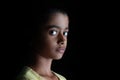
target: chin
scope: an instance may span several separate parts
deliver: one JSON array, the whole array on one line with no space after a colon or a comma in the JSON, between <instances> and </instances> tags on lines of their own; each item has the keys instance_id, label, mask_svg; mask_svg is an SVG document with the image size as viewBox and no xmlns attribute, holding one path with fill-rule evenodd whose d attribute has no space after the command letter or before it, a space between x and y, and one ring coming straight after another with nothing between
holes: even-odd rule
<instances>
[{"instance_id":1,"label":"chin","mask_svg":"<svg viewBox=\"0 0 120 80\"><path fill-rule=\"evenodd\" d=\"M58 60L62 59L62 56L58 56L53 58L54 60Z\"/></svg>"},{"instance_id":2,"label":"chin","mask_svg":"<svg viewBox=\"0 0 120 80\"><path fill-rule=\"evenodd\" d=\"M54 60L58 60L62 59L64 53L57 52L56 51L52 57Z\"/></svg>"}]
</instances>

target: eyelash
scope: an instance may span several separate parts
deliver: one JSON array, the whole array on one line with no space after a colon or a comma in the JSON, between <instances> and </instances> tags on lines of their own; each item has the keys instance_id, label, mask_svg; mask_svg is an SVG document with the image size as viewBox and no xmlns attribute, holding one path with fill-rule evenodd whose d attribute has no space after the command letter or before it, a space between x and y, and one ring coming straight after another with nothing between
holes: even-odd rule
<instances>
[{"instance_id":1,"label":"eyelash","mask_svg":"<svg viewBox=\"0 0 120 80\"><path fill-rule=\"evenodd\" d=\"M58 34L58 31L56 30L50 30L49 33L50 35L54 36ZM63 32L63 35L66 36L68 35L68 31Z\"/></svg>"}]
</instances>

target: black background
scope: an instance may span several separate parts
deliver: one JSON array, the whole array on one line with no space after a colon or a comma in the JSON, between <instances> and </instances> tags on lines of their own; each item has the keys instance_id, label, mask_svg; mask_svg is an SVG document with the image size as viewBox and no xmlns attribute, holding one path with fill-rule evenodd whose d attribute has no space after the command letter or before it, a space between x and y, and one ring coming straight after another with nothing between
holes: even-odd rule
<instances>
[{"instance_id":1,"label":"black background","mask_svg":"<svg viewBox=\"0 0 120 80\"><path fill-rule=\"evenodd\" d=\"M21 70L25 64L26 58L27 56L23 54L27 51L26 46L27 39L24 35L24 27L29 26L27 27L31 26L31 22L32 12L37 12L36 10L44 9L45 8L51 6L65 9L68 13L70 18L70 30L68 38L68 46L64 56L61 60L57 61L54 61L53 64L52 68L54 71L59 73L66 77L69 80L78 80L83 79L81 80L88 79L103 79L103 77L110 78L112 78L112 76L106 76L112 72L111 67L111 62L114 61L110 59L112 55L108 53L113 51L110 48L112 44L109 39L112 34L111 27L107 26L109 25L113 25L110 21L112 17L111 15L111 11L112 7L108 5L108 2L104 2L80 1L41 1L37 2L33 1L31 2L17 1L19 2L10 3L8 2L9 5L2 7L6 7L3 11L4 16L3 17L2 21L6 21L3 24L3 29L0 29L3 31L1 41L2 49L1 53L5 54L3 55L5 56L1 56L2 66L1 71L4 71L1 73L7 77L4 78L8 78L10 80L14 79L18 74Z\"/></svg>"}]
</instances>

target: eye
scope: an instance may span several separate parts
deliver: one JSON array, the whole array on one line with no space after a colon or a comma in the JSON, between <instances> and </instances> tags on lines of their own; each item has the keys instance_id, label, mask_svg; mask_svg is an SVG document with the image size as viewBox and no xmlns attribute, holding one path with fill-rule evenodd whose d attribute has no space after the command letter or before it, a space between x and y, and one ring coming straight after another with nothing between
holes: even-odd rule
<instances>
[{"instance_id":1,"label":"eye","mask_svg":"<svg viewBox=\"0 0 120 80\"><path fill-rule=\"evenodd\" d=\"M57 31L55 30L50 30L49 33L51 35L56 35L57 33Z\"/></svg>"},{"instance_id":2,"label":"eye","mask_svg":"<svg viewBox=\"0 0 120 80\"><path fill-rule=\"evenodd\" d=\"M68 31L66 31L62 34L65 36L69 35L68 34Z\"/></svg>"}]
</instances>

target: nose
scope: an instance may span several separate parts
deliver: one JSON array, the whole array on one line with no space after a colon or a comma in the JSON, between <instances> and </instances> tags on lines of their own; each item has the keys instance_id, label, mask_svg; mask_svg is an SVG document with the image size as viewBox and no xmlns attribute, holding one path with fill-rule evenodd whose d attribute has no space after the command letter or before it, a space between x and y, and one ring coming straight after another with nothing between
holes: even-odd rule
<instances>
[{"instance_id":1,"label":"nose","mask_svg":"<svg viewBox=\"0 0 120 80\"><path fill-rule=\"evenodd\" d=\"M58 38L58 44L62 45L65 44L66 38L62 33L59 33Z\"/></svg>"}]
</instances>

